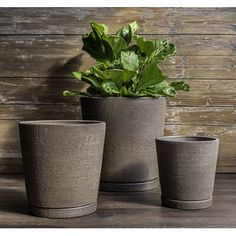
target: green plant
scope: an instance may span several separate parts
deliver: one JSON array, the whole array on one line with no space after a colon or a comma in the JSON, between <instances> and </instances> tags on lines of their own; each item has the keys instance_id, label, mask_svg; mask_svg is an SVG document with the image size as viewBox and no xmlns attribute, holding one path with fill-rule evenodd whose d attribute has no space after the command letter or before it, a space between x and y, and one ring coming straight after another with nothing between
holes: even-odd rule
<instances>
[{"instance_id":1,"label":"green plant","mask_svg":"<svg viewBox=\"0 0 236 236\"><path fill-rule=\"evenodd\" d=\"M92 67L84 72L73 72L74 77L79 80L87 83L91 86L87 90L87 92L73 91L64 91L64 96L86 95L87 96L108 96L155 97L164 96L175 97L177 90L190 91L190 86L183 81L168 82L159 65L162 62L176 54L176 46L166 40L154 39L156 40L148 40L143 37L135 34L139 27L136 20L117 31L115 35L108 34L108 27L103 24L99 24L95 22L90 22L91 24L92 31L82 37L83 43L83 50L96 60L96 64Z\"/></svg>"}]
</instances>

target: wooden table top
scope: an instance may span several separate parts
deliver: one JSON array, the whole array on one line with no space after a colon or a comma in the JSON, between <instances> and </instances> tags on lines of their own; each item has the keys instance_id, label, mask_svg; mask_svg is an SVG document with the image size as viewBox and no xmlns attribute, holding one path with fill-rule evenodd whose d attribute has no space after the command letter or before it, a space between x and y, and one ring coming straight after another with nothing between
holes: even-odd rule
<instances>
[{"instance_id":1,"label":"wooden table top","mask_svg":"<svg viewBox=\"0 0 236 236\"><path fill-rule=\"evenodd\" d=\"M0 174L0 227L33 227L40 228L45 227L56 228L61 227L84 228L111 228L116 227L127 228L141 228L152 227L157 228L182 227L186 228L197 227L236 227L236 174L217 174L214 193L214 199L212 207L202 210L178 210L161 207L160 202L160 190L153 190L145 192L133 193L116 193L100 192L98 200L98 208L96 212L90 215L78 218L62 219L53 219L41 218L29 215L25 191L23 176L21 174L15 175L11 174Z\"/></svg>"}]
</instances>

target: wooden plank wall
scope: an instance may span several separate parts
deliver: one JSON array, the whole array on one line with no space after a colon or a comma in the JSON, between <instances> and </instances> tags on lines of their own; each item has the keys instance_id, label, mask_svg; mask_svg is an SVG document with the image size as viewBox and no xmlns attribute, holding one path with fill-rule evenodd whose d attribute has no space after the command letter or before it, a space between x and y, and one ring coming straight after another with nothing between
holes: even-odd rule
<instances>
[{"instance_id":1,"label":"wooden plank wall","mask_svg":"<svg viewBox=\"0 0 236 236\"><path fill-rule=\"evenodd\" d=\"M71 72L77 69L84 69L94 62L81 51L81 35L89 31L89 20L107 23L113 33L125 23L137 20L141 26L140 32L150 38L168 38L177 45L177 56L162 65L164 70L172 80L183 79L189 82L192 87L192 93L180 93L177 99L168 99L165 133L167 135L187 134L212 135L220 138L220 146L217 172L236 172L236 16L236 8L50 8L29 8L25 9L15 8L0 8L0 15L0 168L0 172L22 172L18 128L17 124L19 120L40 119L75 119L80 118L80 107L77 99L66 98L62 96L62 91L66 88L78 88L79 84L71 78Z\"/></svg>"}]
</instances>

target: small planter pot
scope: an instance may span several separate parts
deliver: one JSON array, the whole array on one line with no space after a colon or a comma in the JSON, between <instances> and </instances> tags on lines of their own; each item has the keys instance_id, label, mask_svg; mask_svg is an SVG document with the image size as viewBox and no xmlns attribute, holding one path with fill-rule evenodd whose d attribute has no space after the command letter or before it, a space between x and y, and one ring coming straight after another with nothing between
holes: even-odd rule
<instances>
[{"instance_id":1,"label":"small planter pot","mask_svg":"<svg viewBox=\"0 0 236 236\"><path fill-rule=\"evenodd\" d=\"M169 137L165 136L156 140L161 190L162 195L161 197L163 206L181 209L200 209L209 207L212 203L212 199L215 175L217 159L219 140L216 138L192 136L177 136Z\"/></svg>"},{"instance_id":2,"label":"small planter pot","mask_svg":"<svg viewBox=\"0 0 236 236\"><path fill-rule=\"evenodd\" d=\"M96 120L100 120L106 122L106 136L105 141L103 165L102 169L100 189L104 191L142 191L158 187L158 171L156 155L155 139L163 135L166 106L166 98L138 98L116 97L98 98L81 97L82 115L83 119Z\"/></svg>"},{"instance_id":3,"label":"small planter pot","mask_svg":"<svg viewBox=\"0 0 236 236\"><path fill-rule=\"evenodd\" d=\"M81 216L89 214L96 210L99 184L102 161L104 140L105 136L105 123L97 121L50 120L52 121L24 121L19 123L21 147L23 160L26 188L30 211L33 215L50 218L64 218Z\"/></svg>"}]
</instances>

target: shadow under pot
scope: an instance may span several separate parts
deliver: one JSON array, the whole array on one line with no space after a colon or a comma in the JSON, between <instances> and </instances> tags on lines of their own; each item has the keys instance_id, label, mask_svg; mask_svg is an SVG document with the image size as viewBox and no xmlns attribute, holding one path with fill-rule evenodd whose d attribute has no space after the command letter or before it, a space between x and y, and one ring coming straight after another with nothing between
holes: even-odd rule
<instances>
[{"instance_id":1,"label":"shadow under pot","mask_svg":"<svg viewBox=\"0 0 236 236\"><path fill-rule=\"evenodd\" d=\"M162 205L168 207L180 209L200 209L209 207L212 203L212 199L215 175L218 151L219 142L218 138L193 136L166 136L156 140L159 171L161 190L161 195Z\"/></svg>"},{"instance_id":2,"label":"shadow under pot","mask_svg":"<svg viewBox=\"0 0 236 236\"><path fill-rule=\"evenodd\" d=\"M50 218L65 218L83 216L91 213L95 211L97 206L97 199L102 161L105 132L105 123L97 121L49 120L45 121L24 121L19 123L21 147L22 152L26 189L30 211L33 215Z\"/></svg>"},{"instance_id":3,"label":"shadow under pot","mask_svg":"<svg viewBox=\"0 0 236 236\"><path fill-rule=\"evenodd\" d=\"M82 117L86 120L100 120L106 122L106 132L103 163L101 177L100 190L107 191L143 191L156 188L159 182L158 177L158 171L156 155L155 139L163 135L166 106L166 98L151 98L145 97L139 98L117 97L81 97L82 113Z\"/></svg>"}]
</instances>

